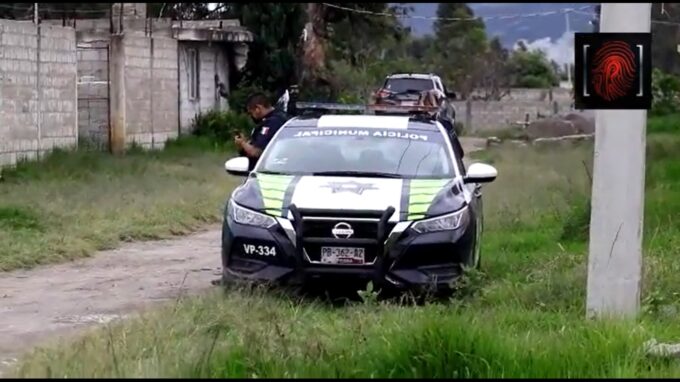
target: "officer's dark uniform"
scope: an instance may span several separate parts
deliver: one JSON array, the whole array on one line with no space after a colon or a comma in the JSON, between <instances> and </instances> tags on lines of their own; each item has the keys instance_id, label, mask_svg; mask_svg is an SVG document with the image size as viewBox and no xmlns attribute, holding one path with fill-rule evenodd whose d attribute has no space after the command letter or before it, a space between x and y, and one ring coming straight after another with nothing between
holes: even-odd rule
<instances>
[{"instance_id":1,"label":"officer's dark uniform","mask_svg":"<svg viewBox=\"0 0 680 382\"><path fill-rule=\"evenodd\" d=\"M251 138L249 143L261 150L264 150L273 136L289 118L286 114L279 110L275 109L265 116L261 120L251 133ZM253 170L258 158L253 158L249 157L250 161L249 170ZM246 155L242 151L241 155Z\"/></svg>"}]
</instances>

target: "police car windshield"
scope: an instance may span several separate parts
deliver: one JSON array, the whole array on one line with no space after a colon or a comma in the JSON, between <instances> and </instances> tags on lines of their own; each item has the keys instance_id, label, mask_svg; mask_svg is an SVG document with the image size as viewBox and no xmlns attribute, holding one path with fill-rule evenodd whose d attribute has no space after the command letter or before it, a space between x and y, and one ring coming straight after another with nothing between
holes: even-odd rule
<instances>
[{"instance_id":1,"label":"police car windshield","mask_svg":"<svg viewBox=\"0 0 680 382\"><path fill-rule=\"evenodd\" d=\"M455 178L455 171L444 138L439 131L363 128L301 128L287 127L276 136L257 165L256 171L274 173L304 175L322 174L335 175L413 178Z\"/></svg>"}]
</instances>

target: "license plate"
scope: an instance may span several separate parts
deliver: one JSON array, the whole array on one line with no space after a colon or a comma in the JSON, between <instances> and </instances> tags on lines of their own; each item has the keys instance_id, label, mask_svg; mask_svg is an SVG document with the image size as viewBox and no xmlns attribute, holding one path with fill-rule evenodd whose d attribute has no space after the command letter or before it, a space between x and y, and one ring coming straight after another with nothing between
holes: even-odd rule
<instances>
[{"instance_id":1,"label":"license plate","mask_svg":"<svg viewBox=\"0 0 680 382\"><path fill-rule=\"evenodd\" d=\"M361 265L365 263L365 252L364 248L338 247L321 247L321 262L325 264L340 264Z\"/></svg>"}]
</instances>

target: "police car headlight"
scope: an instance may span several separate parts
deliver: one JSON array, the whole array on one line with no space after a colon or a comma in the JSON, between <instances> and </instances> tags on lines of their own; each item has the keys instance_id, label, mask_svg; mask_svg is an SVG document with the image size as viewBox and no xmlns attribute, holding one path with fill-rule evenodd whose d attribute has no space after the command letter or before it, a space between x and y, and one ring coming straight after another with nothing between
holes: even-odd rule
<instances>
[{"instance_id":1,"label":"police car headlight","mask_svg":"<svg viewBox=\"0 0 680 382\"><path fill-rule=\"evenodd\" d=\"M433 218L421 220L416 222L411 226L413 230L419 233L426 233L450 230L454 230L460 227L468 217L468 209L467 206L455 212L445 215Z\"/></svg>"},{"instance_id":2,"label":"police car headlight","mask_svg":"<svg viewBox=\"0 0 680 382\"><path fill-rule=\"evenodd\" d=\"M277 224L276 220L272 217L240 206L234 202L230 201L229 215L236 223L246 225L264 228L270 228L276 224Z\"/></svg>"}]
</instances>

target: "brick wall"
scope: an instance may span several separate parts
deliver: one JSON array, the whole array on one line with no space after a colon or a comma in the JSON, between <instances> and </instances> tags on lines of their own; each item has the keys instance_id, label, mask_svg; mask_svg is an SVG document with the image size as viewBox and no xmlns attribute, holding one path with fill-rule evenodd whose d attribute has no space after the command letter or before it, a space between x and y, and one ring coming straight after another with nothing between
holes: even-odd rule
<instances>
[{"instance_id":1,"label":"brick wall","mask_svg":"<svg viewBox=\"0 0 680 382\"><path fill-rule=\"evenodd\" d=\"M77 95L76 83L77 79L75 36L74 29L66 27L42 25L39 37L37 27L30 22L6 20L0 20L0 166L14 164L19 160L35 158L39 152L44 152L56 147L66 147L75 146L78 140L76 99Z\"/></svg>"}]
</instances>

